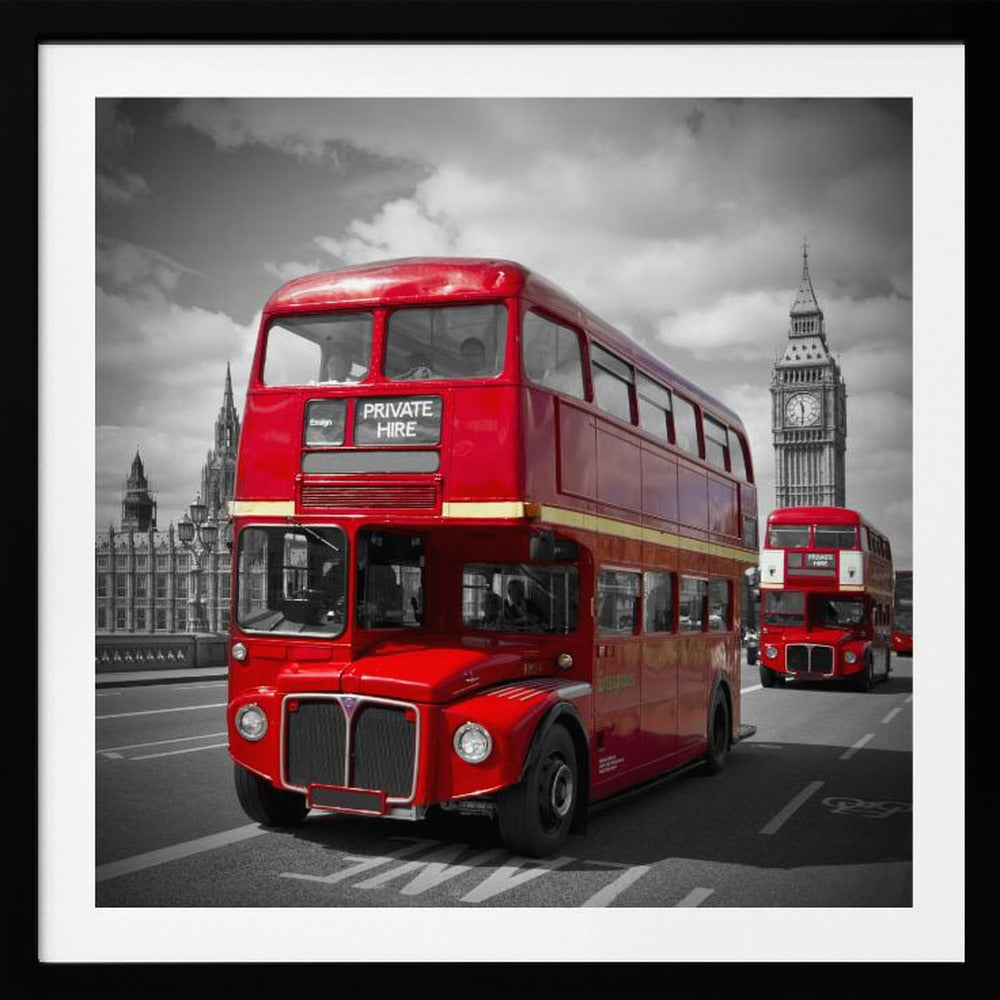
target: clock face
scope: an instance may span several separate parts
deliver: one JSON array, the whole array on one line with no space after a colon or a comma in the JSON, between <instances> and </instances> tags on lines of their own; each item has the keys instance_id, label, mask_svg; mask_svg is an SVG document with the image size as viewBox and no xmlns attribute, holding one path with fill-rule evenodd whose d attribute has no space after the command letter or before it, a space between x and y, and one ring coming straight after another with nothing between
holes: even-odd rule
<instances>
[{"instance_id":1,"label":"clock face","mask_svg":"<svg viewBox=\"0 0 1000 1000\"><path fill-rule=\"evenodd\" d=\"M820 403L818 397L810 393L800 392L789 397L785 406L785 413L786 421L789 425L806 427L818 422L820 414Z\"/></svg>"}]
</instances>

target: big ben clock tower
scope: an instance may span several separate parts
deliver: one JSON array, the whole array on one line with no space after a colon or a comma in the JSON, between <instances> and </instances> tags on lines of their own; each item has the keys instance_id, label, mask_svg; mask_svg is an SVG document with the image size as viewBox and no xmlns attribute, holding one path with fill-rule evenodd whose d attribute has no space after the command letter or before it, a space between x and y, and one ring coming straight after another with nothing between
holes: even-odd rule
<instances>
[{"instance_id":1,"label":"big ben clock tower","mask_svg":"<svg viewBox=\"0 0 1000 1000\"><path fill-rule=\"evenodd\" d=\"M808 268L807 248L804 243L802 270L799 288L791 308L787 345L781 358L775 363L770 389L772 397L772 424L775 452L776 506L845 506L846 387L838 365L828 350L823 315L816 298Z\"/></svg>"}]
</instances>

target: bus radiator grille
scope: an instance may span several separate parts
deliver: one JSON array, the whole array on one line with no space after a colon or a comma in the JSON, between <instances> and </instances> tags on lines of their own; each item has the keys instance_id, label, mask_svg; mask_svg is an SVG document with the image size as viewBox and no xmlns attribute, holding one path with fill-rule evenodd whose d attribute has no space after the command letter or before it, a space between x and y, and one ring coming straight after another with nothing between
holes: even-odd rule
<instances>
[{"instance_id":1,"label":"bus radiator grille","mask_svg":"<svg viewBox=\"0 0 1000 1000\"><path fill-rule=\"evenodd\" d=\"M800 645L789 645L786 649L786 662L788 670L794 672L806 672L809 668L809 647Z\"/></svg>"},{"instance_id":2,"label":"bus radiator grille","mask_svg":"<svg viewBox=\"0 0 1000 1000\"><path fill-rule=\"evenodd\" d=\"M303 788L314 783L341 786L345 784L346 722L344 713L338 701L300 701L298 709L287 713L287 772L289 785Z\"/></svg>"},{"instance_id":3,"label":"bus radiator grille","mask_svg":"<svg viewBox=\"0 0 1000 1000\"><path fill-rule=\"evenodd\" d=\"M351 783L353 787L383 790L390 798L409 798L413 790L416 730L415 724L407 721L405 710L381 705L370 705L361 707L355 721L352 736L353 773Z\"/></svg>"},{"instance_id":4,"label":"bus radiator grille","mask_svg":"<svg viewBox=\"0 0 1000 1000\"><path fill-rule=\"evenodd\" d=\"M374 509L436 509L438 505L438 491L435 483L413 484L372 483L358 484L330 483L307 483L301 486L300 500L302 508L343 509L369 508Z\"/></svg>"},{"instance_id":5,"label":"bus radiator grille","mask_svg":"<svg viewBox=\"0 0 1000 1000\"><path fill-rule=\"evenodd\" d=\"M831 672L833 668L833 652L831 647L816 646L811 649L810 671L825 674Z\"/></svg>"}]
</instances>

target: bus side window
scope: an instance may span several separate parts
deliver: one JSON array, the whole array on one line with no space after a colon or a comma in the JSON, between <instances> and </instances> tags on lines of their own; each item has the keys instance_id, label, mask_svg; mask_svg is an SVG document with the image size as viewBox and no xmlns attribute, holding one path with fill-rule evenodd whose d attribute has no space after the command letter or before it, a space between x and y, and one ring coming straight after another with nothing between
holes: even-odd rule
<instances>
[{"instance_id":1,"label":"bus side window","mask_svg":"<svg viewBox=\"0 0 1000 1000\"><path fill-rule=\"evenodd\" d=\"M528 312L523 319L522 343L524 371L529 380L539 385L579 399L585 399L582 359L579 337L573 330L551 321L534 312Z\"/></svg>"},{"instance_id":2,"label":"bus side window","mask_svg":"<svg viewBox=\"0 0 1000 1000\"><path fill-rule=\"evenodd\" d=\"M674 574L665 572L647 571L644 575L644 599L643 632L675 632L673 600L674 586Z\"/></svg>"},{"instance_id":3,"label":"bus side window","mask_svg":"<svg viewBox=\"0 0 1000 1000\"><path fill-rule=\"evenodd\" d=\"M599 573L598 584L598 629L603 633L631 635L636 632L640 575L636 572L612 570L604 570Z\"/></svg>"},{"instance_id":4,"label":"bus side window","mask_svg":"<svg viewBox=\"0 0 1000 1000\"><path fill-rule=\"evenodd\" d=\"M722 470L726 470L726 457L728 449L728 436L726 427L703 412L703 426L705 441L705 455L706 461Z\"/></svg>"},{"instance_id":5,"label":"bus side window","mask_svg":"<svg viewBox=\"0 0 1000 1000\"><path fill-rule=\"evenodd\" d=\"M727 631L730 627L730 586L728 581L719 579L710 580L708 586L709 620L709 631Z\"/></svg>"},{"instance_id":6,"label":"bus side window","mask_svg":"<svg viewBox=\"0 0 1000 1000\"><path fill-rule=\"evenodd\" d=\"M696 412L694 406L681 396L674 394L673 399L673 412L675 439L677 446L696 457L700 456L696 418Z\"/></svg>"},{"instance_id":7,"label":"bus side window","mask_svg":"<svg viewBox=\"0 0 1000 1000\"><path fill-rule=\"evenodd\" d=\"M747 469L744 457L743 445L740 435L734 430L729 428L729 444L730 466L731 471L734 476L744 481L748 481Z\"/></svg>"}]
</instances>

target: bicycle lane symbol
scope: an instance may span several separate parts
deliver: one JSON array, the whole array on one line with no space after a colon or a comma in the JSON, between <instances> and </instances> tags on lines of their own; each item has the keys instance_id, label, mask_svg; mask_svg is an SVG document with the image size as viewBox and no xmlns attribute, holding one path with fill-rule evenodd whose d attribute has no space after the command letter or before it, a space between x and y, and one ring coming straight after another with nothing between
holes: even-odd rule
<instances>
[{"instance_id":1,"label":"bicycle lane symbol","mask_svg":"<svg viewBox=\"0 0 1000 1000\"><path fill-rule=\"evenodd\" d=\"M833 796L822 799L822 804L828 808L832 813L839 815L848 815L875 820L883 820L897 814L913 812L911 803L890 800L884 801L866 801L858 798L842 796Z\"/></svg>"}]
</instances>

